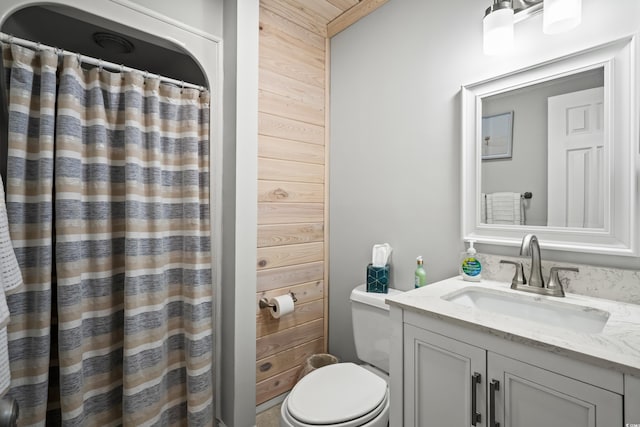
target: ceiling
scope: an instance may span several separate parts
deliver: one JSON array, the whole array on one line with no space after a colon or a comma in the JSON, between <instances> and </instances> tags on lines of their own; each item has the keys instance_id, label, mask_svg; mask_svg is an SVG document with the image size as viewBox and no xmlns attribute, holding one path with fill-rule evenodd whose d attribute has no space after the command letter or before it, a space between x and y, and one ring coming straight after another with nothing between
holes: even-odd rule
<instances>
[{"instance_id":1,"label":"ceiling","mask_svg":"<svg viewBox=\"0 0 640 427\"><path fill-rule=\"evenodd\" d=\"M298 8L305 9L314 14L321 20L324 20L325 24L333 20L343 13L359 3L360 3L360 0L294 0L287 3L296 4Z\"/></svg>"}]
</instances>

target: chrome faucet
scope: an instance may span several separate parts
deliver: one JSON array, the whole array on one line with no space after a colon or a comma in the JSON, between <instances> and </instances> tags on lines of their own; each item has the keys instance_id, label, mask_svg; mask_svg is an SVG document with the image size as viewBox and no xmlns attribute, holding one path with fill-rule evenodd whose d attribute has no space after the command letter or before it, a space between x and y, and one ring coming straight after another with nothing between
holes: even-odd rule
<instances>
[{"instance_id":1,"label":"chrome faucet","mask_svg":"<svg viewBox=\"0 0 640 427\"><path fill-rule=\"evenodd\" d=\"M530 286L541 288L546 287L542 275L541 260L540 249L537 237L532 234L528 234L523 237L520 249L520 256L531 256L531 262L529 279L527 283Z\"/></svg>"},{"instance_id":2,"label":"chrome faucet","mask_svg":"<svg viewBox=\"0 0 640 427\"><path fill-rule=\"evenodd\" d=\"M520 252L520 256L531 256L531 267L528 282L524 276L523 267L521 262L517 262L502 260L499 262L503 263L514 264L517 268L510 288L513 289L545 295L562 297L566 296L560 279L558 275L559 270L578 272L578 268L570 267L552 267L550 271L549 283L545 283L542 274L541 259L539 243L537 237L532 234L528 234L523 237L521 245Z\"/></svg>"}]
</instances>

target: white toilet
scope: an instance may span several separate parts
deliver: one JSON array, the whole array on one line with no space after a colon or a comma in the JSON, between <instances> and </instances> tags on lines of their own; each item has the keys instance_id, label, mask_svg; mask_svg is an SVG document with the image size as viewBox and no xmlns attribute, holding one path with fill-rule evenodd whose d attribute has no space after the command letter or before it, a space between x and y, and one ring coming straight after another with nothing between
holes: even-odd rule
<instances>
[{"instance_id":1,"label":"white toilet","mask_svg":"<svg viewBox=\"0 0 640 427\"><path fill-rule=\"evenodd\" d=\"M339 363L320 368L303 377L293 388L281 406L281 427L309 427L313 426L350 427L384 427L388 426L389 404L388 377L391 327L388 314L389 308L384 302L386 297L402 292L391 288L388 294L367 293L364 284L353 289L350 297L356 350L358 358L367 364L359 365L351 363Z\"/></svg>"}]
</instances>

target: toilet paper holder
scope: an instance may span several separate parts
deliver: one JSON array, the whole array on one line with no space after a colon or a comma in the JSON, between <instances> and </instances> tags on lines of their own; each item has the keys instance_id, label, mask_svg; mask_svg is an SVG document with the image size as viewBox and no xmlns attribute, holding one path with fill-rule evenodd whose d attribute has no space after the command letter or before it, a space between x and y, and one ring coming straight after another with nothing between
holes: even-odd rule
<instances>
[{"instance_id":1,"label":"toilet paper holder","mask_svg":"<svg viewBox=\"0 0 640 427\"><path fill-rule=\"evenodd\" d=\"M261 298L259 301L259 307L260 309L269 308L273 309L275 308L275 304L269 302L268 298L264 297L266 298ZM294 303L298 301L296 297L294 292L288 292L291 296Z\"/></svg>"}]
</instances>

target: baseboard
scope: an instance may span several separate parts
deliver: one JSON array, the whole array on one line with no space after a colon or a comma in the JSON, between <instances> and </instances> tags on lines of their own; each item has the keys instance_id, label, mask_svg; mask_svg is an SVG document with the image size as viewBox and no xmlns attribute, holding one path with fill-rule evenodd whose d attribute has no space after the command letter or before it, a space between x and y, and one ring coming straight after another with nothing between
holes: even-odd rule
<instances>
[{"instance_id":1,"label":"baseboard","mask_svg":"<svg viewBox=\"0 0 640 427\"><path fill-rule=\"evenodd\" d=\"M287 397L288 393L288 392L280 395L261 404L256 406L256 414L260 413L269 409L283 402L286 397Z\"/></svg>"}]
</instances>

